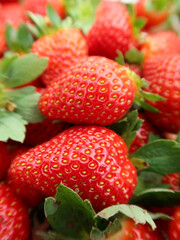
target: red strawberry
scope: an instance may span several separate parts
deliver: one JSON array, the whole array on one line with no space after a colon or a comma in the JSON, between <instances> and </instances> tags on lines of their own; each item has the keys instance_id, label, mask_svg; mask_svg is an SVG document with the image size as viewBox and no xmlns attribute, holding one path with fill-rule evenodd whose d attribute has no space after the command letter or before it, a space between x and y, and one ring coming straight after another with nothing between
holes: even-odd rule
<instances>
[{"instance_id":1,"label":"red strawberry","mask_svg":"<svg viewBox=\"0 0 180 240\"><path fill-rule=\"evenodd\" d=\"M170 221L169 228L169 240L179 240L180 238L180 227L179 229L180 221L180 205L179 205L174 212L172 217L174 218Z\"/></svg>"},{"instance_id":2,"label":"red strawberry","mask_svg":"<svg viewBox=\"0 0 180 240\"><path fill-rule=\"evenodd\" d=\"M7 171L10 164L10 159L7 147L5 143L4 142L0 142L0 180L2 180Z\"/></svg>"},{"instance_id":3,"label":"red strawberry","mask_svg":"<svg viewBox=\"0 0 180 240\"><path fill-rule=\"evenodd\" d=\"M141 67L136 64L131 64L125 63L125 65L124 66L129 68L130 70L135 72L135 73L141 77Z\"/></svg>"},{"instance_id":4,"label":"red strawberry","mask_svg":"<svg viewBox=\"0 0 180 240\"><path fill-rule=\"evenodd\" d=\"M153 126L149 123L143 114L139 114L139 116L138 117L143 120L143 122L141 126L137 132L136 136L134 140L129 149L129 152L130 154L136 151L143 146L148 143L149 137L149 135L152 131L152 133L156 133L156 131Z\"/></svg>"},{"instance_id":5,"label":"red strawberry","mask_svg":"<svg viewBox=\"0 0 180 240\"><path fill-rule=\"evenodd\" d=\"M49 59L48 67L45 71L42 76L42 81L43 81L45 85L47 85L53 80L57 78L65 69L70 67L73 63L77 62L82 58L86 56L87 56L87 45L85 39L81 33L80 30L76 29L62 29L51 35L48 35L39 39L33 43L32 50L33 53L37 53L39 57L48 57Z\"/></svg>"},{"instance_id":6,"label":"red strawberry","mask_svg":"<svg viewBox=\"0 0 180 240\"><path fill-rule=\"evenodd\" d=\"M21 201L15 197L14 193L12 191L8 186L0 184L0 239L3 240L13 240L18 239L23 240L27 240L29 239L30 231L30 221L28 211Z\"/></svg>"},{"instance_id":7,"label":"red strawberry","mask_svg":"<svg viewBox=\"0 0 180 240\"><path fill-rule=\"evenodd\" d=\"M14 27L16 28L23 22L27 20L27 18L26 13L24 8L21 4L17 3L8 3L0 6L0 20L1 24L5 26L6 24L10 24Z\"/></svg>"},{"instance_id":8,"label":"red strawberry","mask_svg":"<svg viewBox=\"0 0 180 240\"><path fill-rule=\"evenodd\" d=\"M61 182L74 190L84 199L88 198L97 210L102 209L103 207L119 203L126 203L130 198L136 186L137 181L136 170L129 159L127 157L127 148L121 137L112 131L104 127L96 126L77 126L69 129L60 134L49 141L32 149L27 153L15 159L10 166L9 173L16 181L24 182L33 186L40 190L46 195L54 195L56 191L56 188Z\"/></svg>"},{"instance_id":9,"label":"red strawberry","mask_svg":"<svg viewBox=\"0 0 180 240\"><path fill-rule=\"evenodd\" d=\"M69 127L69 124L68 124L64 122L57 122L47 118L41 122L37 123L29 123L26 127L26 137L24 143L25 144L29 146L36 146L43 143L44 142L49 140L55 136Z\"/></svg>"},{"instance_id":10,"label":"red strawberry","mask_svg":"<svg viewBox=\"0 0 180 240\"><path fill-rule=\"evenodd\" d=\"M164 55L160 56L155 56L146 60L143 67L143 77L150 82L149 83L148 91L157 94L167 99L164 101L150 102L151 105L159 109L160 113L153 113L147 112L147 116L150 121L160 129L164 131L174 132L178 132L180 129L180 110L179 112L180 106L180 55Z\"/></svg>"},{"instance_id":11,"label":"red strawberry","mask_svg":"<svg viewBox=\"0 0 180 240\"><path fill-rule=\"evenodd\" d=\"M99 55L107 57L113 59L117 56L117 50L121 51L124 55L134 43L133 33L133 29L131 19L128 13L126 6L122 4L118 1L103 0L100 4L97 10L96 15L96 19L94 23L87 36L87 40L89 48L89 53L92 55Z\"/></svg>"},{"instance_id":12,"label":"red strawberry","mask_svg":"<svg viewBox=\"0 0 180 240\"><path fill-rule=\"evenodd\" d=\"M135 6L137 15L139 17L143 17L147 20L146 27L150 27L158 25L166 20L170 12L170 8L169 7L164 5L164 9L156 9L156 4L152 5L152 9L148 10L147 7L147 3L150 2L155 2L157 1L147 0L138 0Z\"/></svg>"},{"instance_id":13,"label":"red strawberry","mask_svg":"<svg viewBox=\"0 0 180 240\"><path fill-rule=\"evenodd\" d=\"M168 184L170 185L170 189L177 190L177 191L180 190L179 184L180 178L180 173L174 173L172 174L168 174L168 175L163 177L162 181L164 184Z\"/></svg>"},{"instance_id":14,"label":"red strawberry","mask_svg":"<svg viewBox=\"0 0 180 240\"><path fill-rule=\"evenodd\" d=\"M148 224L142 225L144 224L137 224L131 219L124 219L121 223L122 226L122 230L117 233L108 239L108 240L112 240L116 239L121 240L161 240L162 238L158 230L154 230L154 232Z\"/></svg>"},{"instance_id":15,"label":"red strawberry","mask_svg":"<svg viewBox=\"0 0 180 240\"><path fill-rule=\"evenodd\" d=\"M135 94L137 88L135 82L130 78L128 69L111 60L101 57L88 57L83 59L73 66L53 82L44 92L41 96L39 103L39 107L42 113L48 117L73 123L82 123L106 125L113 123L124 116L132 104Z\"/></svg>"},{"instance_id":16,"label":"red strawberry","mask_svg":"<svg viewBox=\"0 0 180 240\"><path fill-rule=\"evenodd\" d=\"M145 59L146 59L152 56L156 56L160 54L173 54L180 53L180 39L174 32L168 31L166 32L160 32L153 34L147 36L143 45L142 46L141 50L144 55Z\"/></svg>"},{"instance_id":17,"label":"red strawberry","mask_svg":"<svg viewBox=\"0 0 180 240\"><path fill-rule=\"evenodd\" d=\"M63 2L63 0L24 0L24 6L26 10L26 11L30 11L36 14L44 15L44 16L46 15L46 11L48 4L51 4L55 11L63 18L65 17L65 10Z\"/></svg>"},{"instance_id":18,"label":"red strawberry","mask_svg":"<svg viewBox=\"0 0 180 240\"><path fill-rule=\"evenodd\" d=\"M27 205L33 207L38 205L42 199L43 198L42 194L31 186L29 186L26 184L22 182L16 181L16 179L13 179L8 173L6 180L7 183L10 187L15 193L18 197L19 198L23 200ZM12 161L17 157L22 155L30 150L30 148L22 146L21 146L17 148L11 153L11 161Z\"/></svg>"}]
</instances>

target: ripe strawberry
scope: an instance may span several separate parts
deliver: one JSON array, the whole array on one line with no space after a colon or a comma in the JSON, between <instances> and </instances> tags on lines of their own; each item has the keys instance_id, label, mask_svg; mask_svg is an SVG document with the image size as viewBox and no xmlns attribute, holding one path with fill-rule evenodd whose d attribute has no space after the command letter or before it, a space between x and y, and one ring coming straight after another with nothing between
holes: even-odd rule
<instances>
[{"instance_id":1,"label":"ripe strawberry","mask_svg":"<svg viewBox=\"0 0 180 240\"><path fill-rule=\"evenodd\" d=\"M170 31L165 31L167 32L160 32L153 34L147 36L143 45L142 46L141 50L144 55L145 59L150 58L148 57L155 56L161 54L173 54L180 53L180 38L175 33Z\"/></svg>"},{"instance_id":2,"label":"ripe strawberry","mask_svg":"<svg viewBox=\"0 0 180 240\"><path fill-rule=\"evenodd\" d=\"M41 122L37 123L29 123L26 127L26 137L24 143L25 144L29 146L36 146L45 142L49 140L55 136L69 127L69 124L68 124L64 122L57 122L47 118Z\"/></svg>"},{"instance_id":3,"label":"ripe strawberry","mask_svg":"<svg viewBox=\"0 0 180 240\"><path fill-rule=\"evenodd\" d=\"M122 4L118 1L102 0L97 10L96 15L96 19L87 36L87 39L89 50L90 55L99 55L107 57L113 59L117 56L117 50L121 51L124 55L134 44L133 29L131 19L128 13L126 6Z\"/></svg>"},{"instance_id":4,"label":"ripe strawberry","mask_svg":"<svg viewBox=\"0 0 180 240\"><path fill-rule=\"evenodd\" d=\"M26 10L27 11L31 11L31 12L45 16L46 15L46 11L48 4L51 4L55 11L63 18L65 17L65 10L63 2L63 0L24 0L24 3L23 3Z\"/></svg>"},{"instance_id":5,"label":"ripe strawberry","mask_svg":"<svg viewBox=\"0 0 180 240\"><path fill-rule=\"evenodd\" d=\"M129 68L130 70L135 72L135 73L141 77L141 67L136 64L131 64L125 63L125 65L124 66Z\"/></svg>"},{"instance_id":6,"label":"ripe strawberry","mask_svg":"<svg viewBox=\"0 0 180 240\"><path fill-rule=\"evenodd\" d=\"M143 122L141 126L137 132L136 136L134 140L129 149L129 152L130 154L136 151L143 146L148 143L149 137L149 135L152 131L152 133L156 133L156 131L153 126L149 123L143 114L139 114L139 116L138 117L143 120Z\"/></svg>"},{"instance_id":7,"label":"ripe strawberry","mask_svg":"<svg viewBox=\"0 0 180 240\"><path fill-rule=\"evenodd\" d=\"M61 182L74 190L84 199L88 198L97 210L102 209L103 207L119 203L126 203L130 198L136 186L137 181L136 170L129 159L127 157L127 148L121 137L112 131L104 127L96 126L75 126L61 133L49 141L32 149L25 154L15 159L12 163L9 170L9 174L17 181L23 182L31 185L41 191L46 195L54 195L56 191L56 188Z\"/></svg>"},{"instance_id":8,"label":"ripe strawberry","mask_svg":"<svg viewBox=\"0 0 180 240\"><path fill-rule=\"evenodd\" d=\"M10 24L14 27L16 28L23 22L27 21L27 18L25 10L23 6L24 5L22 5L18 3L8 3L0 6L0 20L1 24L5 26L6 24Z\"/></svg>"},{"instance_id":9,"label":"ripe strawberry","mask_svg":"<svg viewBox=\"0 0 180 240\"><path fill-rule=\"evenodd\" d=\"M170 185L170 189L177 190L177 191L180 190L179 184L180 178L180 173L175 173L173 174L168 174L168 175L163 177L162 181L164 184L168 184Z\"/></svg>"},{"instance_id":10,"label":"ripe strawberry","mask_svg":"<svg viewBox=\"0 0 180 240\"><path fill-rule=\"evenodd\" d=\"M142 225L144 224L137 224L131 219L125 219L121 222L122 228L123 229L108 239L111 240L115 239L122 240L161 240L162 238L158 230L154 230L154 232L148 224Z\"/></svg>"},{"instance_id":11,"label":"ripe strawberry","mask_svg":"<svg viewBox=\"0 0 180 240\"><path fill-rule=\"evenodd\" d=\"M10 159L7 147L5 143L4 142L0 142L0 180L2 180L4 176L5 175L8 168L10 164Z\"/></svg>"},{"instance_id":12,"label":"ripe strawberry","mask_svg":"<svg viewBox=\"0 0 180 240\"><path fill-rule=\"evenodd\" d=\"M170 12L170 8L169 7L164 5L164 9L156 9L156 5L153 3L157 1L149 0L138 0L135 6L137 15L139 17L143 17L147 20L146 27L152 27L158 25L166 20ZM147 6L147 2L152 2L152 9L148 10L146 6ZM164 2L165 4L165 1Z\"/></svg>"},{"instance_id":13,"label":"ripe strawberry","mask_svg":"<svg viewBox=\"0 0 180 240\"><path fill-rule=\"evenodd\" d=\"M77 62L82 58L86 56L87 56L87 45L85 39L79 29L62 29L51 35L48 35L39 39L33 43L32 50L33 53L37 53L39 57L48 57L49 59L48 66L42 76L42 80L46 86L47 85L51 83L50 82L58 77L65 69L70 67L73 63Z\"/></svg>"},{"instance_id":14,"label":"ripe strawberry","mask_svg":"<svg viewBox=\"0 0 180 240\"><path fill-rule=\"evenodd\" d=\"M150 102L151 105L159 109L160 113L153 113L147 112L146 114L149 120L160 129L164 131L174 132L178 132L180 129L180 98L180 55L163 55L161 56L155 56L146 60L143 67L143 77L150 82L149 83L148 91L154 93L158 94L167 99L164 101Z\"/></svg>"},{"instance_id":15,"label":"ripe strawberry","mask_svg":"<svg viewBox=\"0 0 180 240\"><path fill-rule=\"evenodd\" d=\"M39 191L33 188L33 186L29 186L26 184L22 182L16 181L16 179L14 179L8 174L6 178L6 181L8 185L14 192L18 197L18 198L23 200L23 202L27 204L27 206L33 207L37 206L40 202L42 200L43 196ZM12 161L17 157L22 155L30 150L30 148L22 146L18 146L11 154L11 161Z\"/></svg>"},{"instance_id":16,"label":"ripe strawberry","mask_svg":"<svg viewBox=\"0 0 180 240\"><path fill-rule=\"evenodd\" d=\"M28 211L21 201L18 199L16 197L12 191L8 186L1 184L0 185L0 220L1 218L0 225L0 239L3 240L10 239L14 240L16 239L27 240L29 239L30 231L30 223Z\"/></svg>"},{"instance_id":17,"label":"ripe strawberry","mask_svg":"<svg viewBox=\"0 0 180 240\"><path fill-rule=\"evenodd\" d=\"M4 4L7 3L14 2L18 2L18 0L0 0L0 3Z\"/></svg>"},{"instance_id":18,"label":"ripe strawberry","mask_svg":"<svg viewBox=\"0 0 180 240\"><path fill-rule=\"evenodd\" d=\"M136 85L129 75L128 69L111 60L103 57L88 57L83 59L73 66L53 82L44 92L41 96L39 103L39 107L42 113L49 118L62 120L67 122L76 123L87 123L89 124L94 123L102 125L107 125L115 122L123 117L132 104L136 90Z\"/></svg>"},{"instance_id":19,"label":"ripe strawberry","mask_svg":"<svg viewBox=\"0 0 180 240\"><path fill-rule=\"evenodd\" d=\"M178 205L172 216L174 218L170 221L169 228L169 240L179 240L180 238L180 227L179 229L180 221L180 205Z\"/></svg>"}]
</instances>

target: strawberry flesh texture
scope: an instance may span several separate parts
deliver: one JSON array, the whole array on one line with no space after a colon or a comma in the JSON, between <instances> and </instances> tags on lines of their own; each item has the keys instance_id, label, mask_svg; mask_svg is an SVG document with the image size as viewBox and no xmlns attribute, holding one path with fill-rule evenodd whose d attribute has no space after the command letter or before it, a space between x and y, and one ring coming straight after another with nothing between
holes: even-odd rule
<instances>
[{"instance_id":1,"label":"strawberry flesh texture","mask_svg":"<svg viewBox=\"0 0 180 240\"><path fill-rule=\"evenodd\" d=\"M1 183L0 188L0 220L1 218L0 225L0 239L3 240L8 240L6 239L12 240L16 239L27 240L29 239L30 231L30 221L28 211L27 209L19 199L15 196L13 192L7 185L2 185Z\"/></svg>"},{"instance_id":2,"label":"strawberry flesh texture","mask_svg":"<svg viewBox=\"0 0 180 240\"><path fill-rule=\"evenodd\" d=\"M150 57L155 56L162 54L167 54L167 55L171 54L175 54L180 53L180 40L178 36L174 32L168 31L164 31L166 32L160 32L153 34L148 35L145 39L145 41L141 47L141 51L146 59Z\"/></svg>"},{"instance_id":3,"label":"strawberry flesh texture","mask_svg":"<svg viewBox=\"0 0 180 240\"><path fill-rule=\"evenodd\" d=\"M106 125L113 123L123 117L131 106L135 96L136 88L137 88L135 83L128 75L126 68L111 60L103 57L89 57L84 59L77 64L73 66L53 82L44 92L41 96L39 103L39 107L42 113L46 116L53 119L57 119L77 124L82 123Z\"/></svg>"},{"instance_id":4,"label":"strawberry flesh texture","mask_svg":"<svg viewBox=\"0 0 180 240\"><path fill-rule=\"evenodd\" d=\"M126 219L121 222L122 226L122 231L121 229L119 240L133 240L131 239L138 240L161 240L162 238L159 232L156 230L153 231L149 225L147 224L137 224L131 219Z\"/></svg>"},{"instance_id":5,"label":"strawberry flesh texture","mask_svg":"<svg viewBox=\"0 0 180 240\"><path fill-rule=\"evenodd\" d=\"M65 131L49 141L32 149L27 153L15 159L11 164L9 172L12 177L18 181L22 181L28 184L32 185L46 195L51 196L56 193L56 188L61 182L74 190L84 199L89 199L96 211L108 206L115 204L128 202L128 201L132 195L137 183L137 176L135 167L127 157L127 148L121 137L112 131L104 127L96 126L75 126Z\"/></svg>"},{"instance_id":6,"label":"strawberry flesh texture","mask_svg":"<svg viewBox=\"0 0 180 240\"><path fill-rule=\"evenodd\" d=\"M143 146L148 143L149 137L149 135L152 131L152 133L157 134L157 132L154 128L147 120L144 115L139 113L138 117L143 120L143 122L141 126L138 130L136 136L129 149L129 152L130 154L133 153Z\"/></svg>"},{"instance_id":7,"label":"strawberry flesh texture","mask_svg":"<svg viewBox=\"0 0 180 240\"><path fill-rule=\"evenodd\" d=\"M24 203L28 206L33 207L37 206L43 198L43 195L37 190L32 187L34 186L30 186L22 182L16 181L16 179L13 179L10 174L7 174L6 181L6 182L9 186L15 193L18 197L18 198L22 199ZM30 148L23 146L18 146L11 154L11 160L13 161L16 157L20 156L26 152L28 152Z\"/></svg>"},{"instance_id":8,"label":"strawberry flesh texture","mask_svg":"<svg viewBox=\"0 0 180 240\"><path fill-rule=\"evenodd\" d=\"M135 6L137 16L145 18L147 22L146 21L146 26L147 28L155 26L160 24L166 20L170 12L168 7L167 9L162 11L152 10L150 11L146 10L146 2L150 0L138 0Z\"/></svg>"},{"instance_id":9,"label":"strawberry flesh texture","mask_svg":"<svg viewBox=\"0 0 180 240\"><path fill-rule=\"evenodd\" d=\"M165 101L161 101L155 102L149 101L150 104L158 109L159 109L160 113L154 113L146 111L147 118L156 126L160 129L164 131L174 132L178 132L180 129L180 82L180 55L162 55L158 56L155 56L146 60L143 67L143 77L149 82L149 86L147 91L157 94L167 99Z\"/></svg>"},{"instance_id":10,"label":"strawberry flesh texture","mask_svg":"<svg viewBox=\"0 0 180 240\"><path fill-rule=\"evenodd\" d=\"M101 2L97 10L96 15L96 19L93 25L87 35L87 41L89 49L89 55L97 55L104 56L111 59L115 59L117 55L117 50L121 51L124 55L134 44L135 40L133 36L133 31L131 19L128 13L126 6L122 4L118 1L105 1L107 0Z\"/></svg>"},{"instance_id":11,"label":"strawberry flesh texture","mask_svg":"<svg viewBox=\"0 0 180 240\"><path fill-rule=\"evenodd\" d=\"M25 10L23 6L24 5L22 5L18 3L8 3L0 6L0 21L1 23L5 28L6 24L11 24L13 27L18 28L21 23L27 21L28 18L27 18Z\"/></svg>"},{"instance_id":12,"label":"strawberry flesh texture","mask_svg":"<svg viewBox=\"0 0 180 240\"><path fill-rule=\"evenodd\" d=\"M43 83L47 86L48 85L55 79L61 75L61 73L71 66L73 63L77 62L82 58L86 57L88 53L87 44L80 30L76 29L62 29L51 35L48 35L39 39L33 43L32 50L33 53L37 53L39 57L49 57L48 66L45 71L42 75L42 79Z\"/></svg>"},{"instance_id":13,"label":"strawberry flesh texture","mask_svg":"<svg viewBox=\"0 0 180 240\"><path fill-rule=\"evenodd\" d=\"M64 18L65 16L65 9L62 0L25 0L23 3L26 10L27 11L34 12L32 13L39 14L45 16L46 16L46 11L48 4L51 4L55 11L59 14L61 18Z\"/></svg>"},{"instance_id":14,"label":"strawberry flesh texture","mask_svg":"<svg viewBox=\"0 0 180 240\"><path fill-rule=\"evenodd\" d=\"M169 240L179 240L180 238L180 226L179 228L180 224L180 206L179 204L173 214L172 218L174 218L170 221L169 226Z\"/></svg>"},{"instance_id":15,"label":"strawberry flesh texture","mask_svg":"<svg viewBox=\"0 0 180 240\"><path fill-rule=\"evenodd\" d=\"M10 164L10 160L11 162L10 158L6 144L4 142L0 142L0 180L2 180L7 171Z\"/></svg>"}]
</instances>

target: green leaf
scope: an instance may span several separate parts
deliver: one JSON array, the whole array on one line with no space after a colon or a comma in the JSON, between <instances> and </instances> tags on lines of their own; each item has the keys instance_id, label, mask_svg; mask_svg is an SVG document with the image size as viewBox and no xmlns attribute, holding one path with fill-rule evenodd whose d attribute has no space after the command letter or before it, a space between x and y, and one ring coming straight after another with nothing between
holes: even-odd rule
<instances>
[{"instance_id":1,"label":"green leaf","mask_svg":"<svg viewBox=\"0 0 180 240\"><path fill-rule=\"evenodd\" d=\"M7 44L10 50L15 51L16 51L17 47L18 49L17 37L17 33L16 29L14 29L9 23L6 27L5 32L5 36Z\"/></svg>"},{"instance_id":2,"label":"green leaf","mask_svg":"<svg viewBox=\"0 0 180 240\"><path fill-rule=\"evenodd\" d=\"M0 141L4 141L5 142L9 139L23 143L25 136L25 130L26 130L25 126L27 123L19 114L12 112L11 112L0 110Z\"/></svg>"},{"instance_id":3,"label":"green leaf","mask_svg":"<svg viewBox=\"0 0 180 240\"><path fill-rule=\"evenodd\" d=\"M178 147L177 143L173 141L169 140L162 139L151 142L145 145L129 156L130 159L137 158L141 159L147 162L149 165L147 169L149 171L164 175L164 174L169 173L176 173L180 172L180 147Z\"/></svg>"},{"instance_id":4,"label":"green leaf","mask_svg":"<svg viewBox=\"0 0 180 240\"><path fill-rule=\"evenodd\" d=\"M142 91L142 95L146 100L155 101L163 101L167 100L167 99L157 94L154 94L146 91Z\"/></svg>"},{"instance_id":5,"label":"green leaf","mask_svg":"<svg viewBox=\"0 0 180 240\"><path fill-rule=\"evenodd\" d=\"M120 222L120 219L116 218L115 219L112 223L108 224L110 225L106 228L105 232L106 238L107 238L113 235L122 229L122 226Z\"/></svg>"},{"instance_id":6,"label":"green leaf","mask_svg":"<svg viewBox=\"0 0 180 240\"><path fill-rule=\"evenodd\" d=\"M25 24L21 24L18 30L17 35L17 40L19 48L20 49L24 52L29 52L32 46L33 42L33 38Z\"/></svg>"},{"instance_id":7,"label":"green leaf","mask_svg":"<svg viewBox=\"0 0 180 240\"><path fill-rule=\"evenodd\" d=\"M115 205L107 208L98 213L97 215L106 219L112 218L111 217L119 212L130 218L134 220L136 224L140 223L141 224L145 224L146 222L150 224L153 230L154 229L156 228L155 224L149 215L147 211L139 207L134 205L122 204L120 205Z\"/></svg>"},{"instance_id":8,"label":"green leaf","mask_svg":"<svg viewBox=\"0 0 180 240\"><path fill-rule=\"evenodd\" d=\"M144 191L137 195L131 198L130 203L133 204L137 204L145 207L150 206L170 206L179 205L180 203L180 191L174 191L169 189L153 188Z\"/></svg>"},{"instance_id":9,"label":"green leaf","mask_svg":"<svg viewBox=\"0 0 180 240\"><path fill-rule=\"evenodd\" d=\"M44 16L38 14L34 14L34 13L28 11L27 14L28 16L36 26L37 31L35 32L38 33L38 37L41 37L46 35L47 33L47 25L45 21ZM28 27L29 29L29 26Z\"/></svg>"},{"instance_id":10,"label":"green leaf","mask_svg":"<svg viewBox=\"0 0 180 240\"><path fill-rule=\"evenodd\" d=\"M159 113L159 110L148 103L143 100L139 100L139 103L142 108L151 112L155 113ZM136 102L135 103L136 105Z\"/></svg>"},{"instance_id":11,"label":"green leaf","mask_svg":"<svg viewBox=\"0 0 180 240\"><path fill-rule=\"evenodd\" d=\"M168 220L172 220L172 217L160 212L158 213L156 213L148 212L152 219L155 220L159 219Z\"/></svg>"},{"instance_id":12,"label":"green leaf","mask_svg":"<svg viewBox=\"0 0 180 240\"><path fill-rule=\"evenodd\" d=\"M134 23L134 27L139 30L140 30L146 25L147 19L142 17L139 17L135 19Z\"/></svg>"},{"instance_id":13,"label":"green leaf","mask_svg":"<svg viewBox=\"0 0 180 240\"><path fill-rule=\"evenodd\" d=\"M180 144L180 132L178 132L177 135L176 142Z\"/></svg>"},{"instance_id":14,"label":"green leaf","mask_svg":"<svg viewBox=\"0 0 180 240\"><path fill-rule=\"evenodd\" d=\"M85 203L74 191L69 188L64 186L61 183L57 189L57 193L55 198L47 198L45 202L45 212L48 220L54 230L61 235L66 237L70 239L83 239L81 240L89 239L89 235L92 228L95 224L94 215L95 217L95 212L90 207L87 203L87 199Z\"/></svg>"},{"instance_id":15,"label":"green leaf","mask_svg":"<svg viewBox=\"0 0 180 240\"><path fill-rule=\"evenodd\" d=\"M117 53L118 55L115 59L116 62L123 66L124 66L125 63L124 58L124 57L121 51L118 50Z\"/></svg>"},{"instance_id":16,"label":"green leaf","mask_svg":"<svg viewBox=\"0 0 180 240\"><path fill-rule=\"evenodd\" d=\"M10 57L6 57L2 58L0 65L0 72L4 74L6 77L7 79L8 75L7 77L7 71L9 67L16 58L17 60L18 56L16 55L14 55Z\"/></svg>"},{"instance_id":17,"label":"green leaf","mask_svg":"<svg viewBox=\"0 0 180 240\"><path fill-rule=\"evenodd\" d=\"M53 8L51 4L48 4L47 10L47 14L53 26L54 27L58 29L58 28L62 28L62 22L60 17Z\"/></svg>"},{"instance_id":18,"label":"green leaf","mask_svg":"<svg viewBox=\"0 0 180 240\"><path fill-rule=\"evenodd\" d=\"M90 234L90 239L93 240L104 240L105 238L105 234L97 228L93 227Z\"/></svg>"},{"instance_id":19,"label":"green leaf","mask_svg":"<svg viewBox=\"0 0 180 240\"><path fill-rule=\"evenodd\" d=\"M144 57L142 53L142 52L139 51L139 50L135 48L131 48L127 53L126 51L125 58L125 59L128 63L140 65L143 63Z\"/></svg>"},{"instance_id":20,"label":"green leaf","mask_svg":"<svg viewBox=\"0 0 180 240\"><path fill-rule=\"evenodd\" d=\"M17 107L15 111L22 116L23 116L24 119L30 123L35 123L40 122L45 119L44 115L42 115L38 107L38 103L40 96L40 94L38 93L33 92L33 93L26 95L22 96L24 97L17 98L13 101L16 105Z\"/></svg>"},{"instance_id":21,"label":"green leaf","mask_svg":"<svg viewBox=\"0 0 180 240\"><path fill-rule=\"evenodd\" d=\"M46 69L48 61L47 58L38 58L36 54L29 53L31 54L27 54L19 58L16 58L11 61L9 65L6 69L6 74L8 78L6 79L5 83L6 87L11 88L23 85L24 84L30 82L34 80L43 73L44 70Z\"/></svg>"},{"instance_id":22,"label":"green leaf","mask_svg":"<svg viewBox=\"0 0 180 240\"><path fill-rule=\"evenodd\" d=\"M156 140L161 139L161 137L156 135L151 132L149 135L148 143L150 143Z\"/></svg>"},{"instance_id":23,"label":"green leaf","mask_svg":"<svg viewBox=\"0 0 180 240\"><path fill-rule=\"evenodd\" d=\"M136 110L129 113L121 120L109 126L110 130L111 129L120 135L126 143L127 147L129 148L131 144L136 136L137 131L140 127L143 121L142 120L138 118L138 114L137 110Z\"/></svg>"}]
</instances>

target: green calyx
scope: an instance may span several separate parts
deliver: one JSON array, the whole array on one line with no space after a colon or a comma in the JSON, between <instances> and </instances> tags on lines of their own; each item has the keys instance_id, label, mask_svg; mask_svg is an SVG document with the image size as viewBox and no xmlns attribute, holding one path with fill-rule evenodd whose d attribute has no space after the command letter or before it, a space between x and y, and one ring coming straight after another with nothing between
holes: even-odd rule
<instances>
[{"instance_id":1,"label":"green calyx","mask_svg":"<svg viewBox=\"0 0 180 240\"><path fill-rule=\"evenodd\" d=\"M166 100L165 98L160 96L156 94L151 93L144 90L144 88L148 88L148 83L144 78L140 78L136 73L127 68L126 67L126 71L130 79L134 81L136 83L137 87L136 95L133 104L134 102L135 107L139 109L141 108L145 109L149 111L158 113L159 111L159 110L155 108L144 100L157 101L162 101Z\"/></svg>"},{"instance_id":2,"label":"green calyx","mask_svg":"<svg viewBox=\"0 0 180 240\"><path fill-rule=\"evenodd\" d=\"M43 121L44 117L40 112L38 108L38 103L40 94L35 92L35 88L32 86L22 87L22 85L26 84L34 80L43 73L46 68L48 60L45 58L39 58L34 54L27 54L23 56L18 58L17 56L5 57L1 60L0 67L0 133L0 141L6 141L10 139L21 142L23 142L25 135L25 125L29 122L33 123Z\"/></svg>"},{"instance_id":3,"label":"green calyx","mask_svg":"<svg viewBox=\"0 0 180 240\"><path fill-rule=\"evenodd\" d=\"M165 11L169 9L175 2L174 0L147 0L149 1L145 1L145 7L147 11Z\"/></svg>"}]
</instances>

